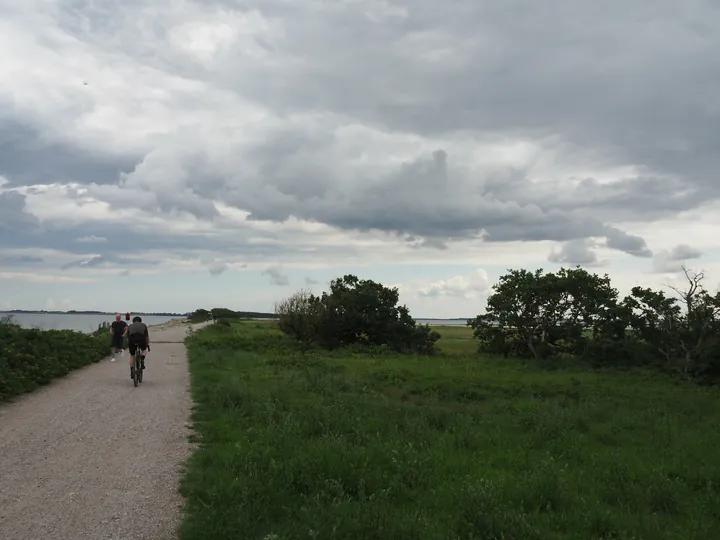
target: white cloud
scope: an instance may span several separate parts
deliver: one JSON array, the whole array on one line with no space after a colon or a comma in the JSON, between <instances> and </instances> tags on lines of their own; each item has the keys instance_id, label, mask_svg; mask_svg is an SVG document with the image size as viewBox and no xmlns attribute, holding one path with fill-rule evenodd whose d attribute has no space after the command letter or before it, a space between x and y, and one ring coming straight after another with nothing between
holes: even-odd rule
<instances>
[{"instance_id":1,"label":"white cloud","mask_svg":"<svg viewBox=\"0 0 720 540\"><path fill-rule=\"evenodd\" d=\"M76 242L83 243L103 243L107 242L107 238L101 237L90 235L92 236L87 236L76 239Z\"/></svg>"},{"instance_id":2,"label":"white cloud","mask_svg":"<svg viewBox=\"0 0 720 540\"><path fill-rule=\"evenodd\" d=\"M15 281L32 283L37 284L59 284L82 283L92 283L99 280L96 278L92 278L69 276L30 273L0 272L0 281Z\"/></svg>"},{"instance_id":3,"label":"white cloud","mask_svg":"<svg viewBox=\"0 0 720 540\"><path fill-rule=\"evenodd\" d=\"M488 293L492 285L487 273L484 269L480 268L467 275L454 276L443 280L420 282L412 282L404 284L399 287L403 291L423 297L430 298L477 298Z\"/></svg>"}]
</instances>

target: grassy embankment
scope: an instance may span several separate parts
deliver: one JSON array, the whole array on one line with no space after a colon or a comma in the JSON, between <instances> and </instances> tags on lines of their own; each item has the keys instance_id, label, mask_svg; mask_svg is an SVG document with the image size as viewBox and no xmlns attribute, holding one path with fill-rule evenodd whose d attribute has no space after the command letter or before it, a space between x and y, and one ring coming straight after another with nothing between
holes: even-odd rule
<instances>
[{"instance_id":1,"label":"grassy embankment","mask_svg":"<svg viewBox=\"0 0 720 540\"><path fill-rule=\"evenodd\" d=\"M4 401L33 390L76 369L98 361L107 356L109 351L109 337L107 329L91 334L67 330L52 330L24 329L6 320L0 320L0 402Z\"/></svg>"},{"instance_id":2,"label":"grassy embankment","mask_svg":"<svg viewBox=\"0 0 720 540\"><path fill-rule=\"evenodd\" d=\"M467 328L443 328L445 356L433 358L387 356L373 357L348 352L300 354L269 323L249 321L203 329L189 340L198 449L189 462L182 490L188 499L181 540L252 539L508 539L720 539L720 392L642 372L545 371L517 361L477 356Z\"/></svg>"}]
</instances>

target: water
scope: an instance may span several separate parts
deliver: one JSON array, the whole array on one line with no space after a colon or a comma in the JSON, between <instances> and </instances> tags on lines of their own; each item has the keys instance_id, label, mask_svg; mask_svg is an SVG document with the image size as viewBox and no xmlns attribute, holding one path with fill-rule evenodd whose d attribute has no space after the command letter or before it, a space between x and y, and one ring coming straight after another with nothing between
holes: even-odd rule
<instances>
[{"instance_id":1,"label":"water","mask_svg":"<svg viewBox=\"0 0 720 540\"><path fill-rule=\"evenodd\" d=\"M0 312L0 318L11 315L15 322L25 328L38 328L43 330L66 329L89 333L98 329L98 326L104 322L111 323L114 319L114 314L67 314L45 313L6 313ZM164 323L180 317L144 315L140 315L144 323L150 326Z\"/></svg>"},{"instance_id":2,"label":"water","mask_svg":"<svg viewBox=\"0 0 720 540\"><path fill-rule=\"evenodd\" d=\"M417 323L422 324L426 324L430 326L465 326L468 319L419 319L415 319Z\"/></svg>"},{"instance_id":3,"label":"water","mask_svg":"<svg viewBox=\"0 0 720 540\"><path fill-rule=\"evenodd\" d=\"M0 318L10 315L17 323L26 328L37 328L45 330L56 329L69 329L89 333L97 330L98 326L104 322L111 323L114 319L114 314L67 314L45 313L8 313L0 312ZM465 326L467 319L416 319L417 323L433 326ZM163 316L141 315L144 322L150 326L160 324L179 317Z\"/></svg>"}]
</instances>

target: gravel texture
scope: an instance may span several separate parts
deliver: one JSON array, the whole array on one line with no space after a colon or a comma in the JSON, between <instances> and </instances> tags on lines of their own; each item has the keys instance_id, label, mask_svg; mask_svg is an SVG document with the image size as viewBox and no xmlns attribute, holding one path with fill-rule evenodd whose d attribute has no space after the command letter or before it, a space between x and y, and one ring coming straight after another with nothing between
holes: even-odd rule
<instances>
[{"instance_id":1,"label":"gravel texture","mask_svg":"<svg viewBox=\"0 0 720 540\"><path fill-rule=\"evenodd\" d=\"M137 539L160 540L176 538L183 502L178 492L182 466L189 453L190 413L189 375L184 342L187 324L176 324L159 330L151 328L151 351L147 357L143 383L135 388L130 376L128 351L114 362L106 360L77 371L11 403L0 407L0 540L66 540Z\"/></svg>"}]
</instances>

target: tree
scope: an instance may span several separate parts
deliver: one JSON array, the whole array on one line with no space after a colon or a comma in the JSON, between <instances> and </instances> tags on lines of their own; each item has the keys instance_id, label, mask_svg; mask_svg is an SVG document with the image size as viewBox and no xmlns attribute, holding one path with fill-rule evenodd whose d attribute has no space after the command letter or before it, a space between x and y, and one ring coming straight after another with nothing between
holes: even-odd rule
<instances>
[{"instance_id":1,"label":"tree","mask_svg":"<svg viewBox=\"0 0 720 540\"><path fill-rule=\"evenodd\" d=\"M479 339L483 350L507 355L511 352L522 355L529 355L537 360L561 352L580 353L587 343L586 332L591 331L593 336L608 329L608 318L616 309L618 293L611 285L608 275L601 277L590 273L579 267L572 269L562 269L556 273L544 273L541 268L533 273L526 270L509 270L493 288L494 292L487 300L486 313L467 323L474 329L474 336Z\"/></svg>"},{"instance_id":2,"label":"tree","mask_svg":"<svg viewBox=\"0 0 720 540\"><path fill-rule=\"evenodd\" d=\"M330 292L323 292L319 298L306 291L301 291L276 305L276 311L281 320L280 326L285 333L305 343L313 342L325 348L332 349L355 344L369 346L385 345L398 352L414 352L424 354L435 353L435 344L440 336L426 325L417 325L405 305L398 305L399 293L397 288L389 288L371 280L361 280L352 274L331 281Z\"/></svg>"},{"instance_id":3,"label":"tree","mask_svg":"<svg viewBox=\"0 0 720 540\"><path fill-rule=\"evenodd\" d=\"M675 299L668 297L662 292L636 286L631 289L631 294L625 298L623 302L630 310L630 326L640 339L646 343L662 357L667 366L677 357L678 347L678 334L682 321L681 311Z\"/></svg>"},{"instance_id":4,"label":"tree","mask_svg":"<svg viewBox=\"0 0 720 540\"><path fill-rule=\"evenodd\" d=\"M718 344L717 336L720 324L720 292L713 296L703 288L704 273L691 271L682 266L683 272L688 283L685 289L681 289L671 286L670 288L677 293L681 301L685 306L685 315L678 326L677 344L682 352L681 369L686 374L692 371L701 371L710 366L701 366L703 357L707 357L707 350Z\"/></svg>"},{"instance_id":5,"label":"tree","mask_svg":"<svg viewBox=\"0 0 720 540\"><path fill-rule=\"evenodd\" d=\"M620 302L608 276L597 276L578 267L545 274L541 271L511 270L500 278L487 302L486 313L468 322L480 342L480 350L505 355L513 354L538 359L564 354L599 365L629 366L652 365L683 373L687 377L720 377L720 293L712 295L703 288L704 273L683 269L687 283L686 288L670 287L677 295L677 299L663 292L637 286Z\"/></svg>"},{"instance_id":6,"label":"tree","mask_svg":"<svg viewBox=\"0 0 720 540\"><path fill-rule=\"evenodd\" d=\"M278 324L281 331L307 346L316 340L323 307L319 298L315 296L308 289L302 289L293 295L275 303L275 313L278 319Z\"/></svg>"},{"instance_id":7,"label":"tree","mask_svg":"<svg viewBox=\"0 0 720 540\"><path fill-rule=\"evenodd\" d=\"M195 322L205 321L213 317L210 311L201 308L194 311L188 317L190 321Z\"/></svg>"}]
</instances>

